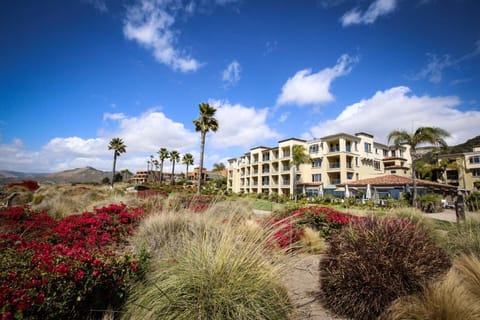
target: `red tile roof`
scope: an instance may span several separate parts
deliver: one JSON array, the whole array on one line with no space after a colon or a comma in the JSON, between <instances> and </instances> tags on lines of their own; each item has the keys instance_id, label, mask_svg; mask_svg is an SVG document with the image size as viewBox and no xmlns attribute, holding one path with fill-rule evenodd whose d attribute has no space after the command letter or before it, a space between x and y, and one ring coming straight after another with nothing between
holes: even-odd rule
<instances>
[{"instance_id":1,"label":"red tile roof","mask_svg":"<svg viewBox=\"0 0 480 320\"><path fill-rule=\"evenodd\" d=\"M412 185L412 178L410 178L394 175L385 175L377 177L365 179L354 181L348 183L349 186L365 186L369 184L373 186L395 186ZM420 179L416 179L417 185L420 186L441 187L446 188L456 189L457 187L446 184L429 181ZM343 187L346 184L342 184Z\"/></svg>"}]
</instances>

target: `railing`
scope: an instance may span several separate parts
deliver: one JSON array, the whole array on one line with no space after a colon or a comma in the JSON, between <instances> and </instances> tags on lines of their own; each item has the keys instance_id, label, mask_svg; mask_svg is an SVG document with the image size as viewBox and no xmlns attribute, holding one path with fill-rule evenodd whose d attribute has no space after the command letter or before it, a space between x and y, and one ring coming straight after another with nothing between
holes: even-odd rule
<instances>
[{"instance_id":1,"label":"railing","mask_svg":"<svg viewBox=\"0 0 480 320\"><path fill-rule=\"evenodd\" d=\"M340 184L340 181L342 180L338 179L330 179L331 184L337 185L335 184Z\"/></svg>"},{"instance_id":2,"label":"railing","mask_svg":"<svg viewBox=\"0 0 480 320\"><path fill-rule=\"evenodd\" d=\"M330 149L329 147L329 152L339 152L340 150L340 148L338 147L331 147Z\"/></svg>"},{"instance_id":3,"label":"railing","mask_svg":"<svg viewBox=\"0 0 480 320\"><path fill-rule=\"evenodd\" d=\"M329 165L329 169L336 169L340 168L340 163L333 163Z\"/></svg>"}]
</instances>

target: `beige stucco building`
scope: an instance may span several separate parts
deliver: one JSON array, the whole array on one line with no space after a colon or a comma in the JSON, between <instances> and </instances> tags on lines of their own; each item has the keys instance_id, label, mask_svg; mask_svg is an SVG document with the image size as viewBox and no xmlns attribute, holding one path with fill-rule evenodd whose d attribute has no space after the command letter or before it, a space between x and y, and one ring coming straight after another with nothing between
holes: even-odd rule
<instances>
[{"instance_id":1,"label":"beige stucco building","mask_svg":"<svg viewBox=\"0 0 480 320\"><path fill-rule=\"evenodd\" d=\"M460 189L470 191L476 191L480 190L480 146L475 146L471 152L441 155L437 158L440 164L443 159L447 159L449 163L446 166L439 180L440 181L456 186Z\"/></svg>"},{"instance_id":2,"label":"beige stucco building","mask_svg":"<svg viewBox=\"0 0 480 320\"><path fill-rule=\"evenodd\" d=\"M374 141L374 137L370 134L361 132L353 135L345 133L340 133L310 140L292 138L279 141L277 146L271 147L259 146L253 148L242 156L228 160L228 189L233 192L240 193L277 193L281 195L292 195L296 187L298 193L316 194L320 186L327 189L336 189L338 184L348 184L348 182L388 174L393 174L401 176L410 176L411 161L407 145L396 148ZM292 153L294 145L300 145L304 147L306 153L310 156L311 162L299 165L298 169L292 165Z\"/></svg>"}]
</instances>

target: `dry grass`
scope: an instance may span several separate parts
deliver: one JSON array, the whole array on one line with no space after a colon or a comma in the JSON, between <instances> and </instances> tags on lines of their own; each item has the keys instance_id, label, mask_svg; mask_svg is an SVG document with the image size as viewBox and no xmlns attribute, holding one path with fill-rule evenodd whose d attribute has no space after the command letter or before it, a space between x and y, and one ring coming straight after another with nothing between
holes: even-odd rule
<instances>
[{"instance_id":1,"label":"dry grass","mask_svg":"<svg viewBox=\"0 0 480 320\"><path fill-rule=\"evenodd\" d=\"M422 294L402 298L396 301L382 318L394 320L421 319L467 320L480 319L480 305L478 302L480 299L480 261L477 257L465 255L455 259L453 267L447 275L441 280L427 286Z\"/></svg>"},{"instance_id":2,"label":"dry grass","mask_svg":"<svg viewBox=\"0 0 480 320\"><path fill-rule=\"evenodd\" d=\"M300 240L300 244L302 248L301 251L308 253L314 254L318 254L323 253L326 247L326 243L324 239L320 236L319 232L307 226L304 230Z\"/></svg>"},{"instance_id":3,"label":"dry grass","mask_svg":"<svg viewBox=\"0 0 480 320\"><path fill-rule=\"evenodd\" d=\"M151 237L156 237L155 243L160 244L161 250L155 250L157 259L152 265L152 269L148 274L145 282L136 286L126 307L125 319L281 319L288 319L293 310L281 277L284 266L279 259L271 260L271 251L266 244L267 235L264 229L250 219L237 218L219 221L218 213L207 212L201 215L189 214L185 212L163 214L147 219L137 237L146 241ZM174 250L166 250L168 241L173 241ZM155 236L155 232L162 235Z\"/></svg>"}]
</instances>

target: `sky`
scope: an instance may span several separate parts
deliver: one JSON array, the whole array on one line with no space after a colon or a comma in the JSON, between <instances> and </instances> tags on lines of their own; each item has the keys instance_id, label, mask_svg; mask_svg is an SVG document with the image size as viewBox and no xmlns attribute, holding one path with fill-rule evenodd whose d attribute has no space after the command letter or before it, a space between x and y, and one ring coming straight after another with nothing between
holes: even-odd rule
<instances>
[{"instance_id":1,"label":"sky","mask_svg":"<svg viewBox=\"0 0 480 320\"><path fill-rule=\"evenodd\" d=\"M474 0L172 0L1 0L0 5L0 169L27 172L52 172L90 166L100 170L112 170L113 152L106 147L113 137L122 137L127 148L117 161L117 170L128 169L133 172L146 168L150 155L156 157L160 148L193 154L196 167L199 162L200 136L191 122L199 116L198 104L205 102L215 107L220 129L207 135L204 165L210 169L214 163L241 156L256 146L277 146L278 141L292 137L308 140L342 132L351 134L366 132L374 135L376 141L384 143L389 132L404 129L410 132L421 126L436 126L451 132L447 142L454 146L480 134L480 1ZM184 165L176 165L176 172L185 170ZM167 160L165 170L172 166Z\"/></svg>"}]
</instances>

